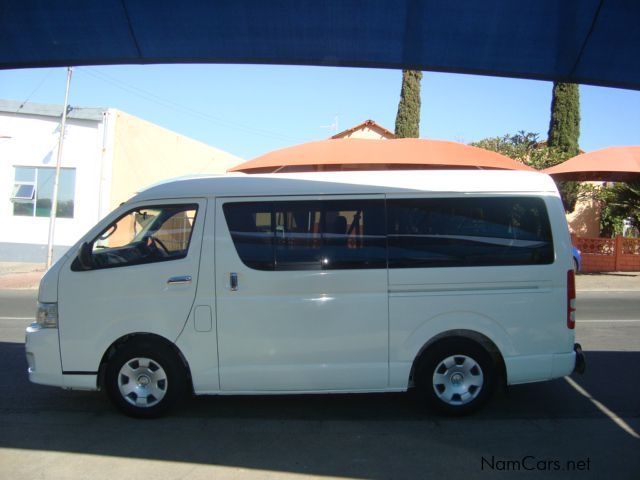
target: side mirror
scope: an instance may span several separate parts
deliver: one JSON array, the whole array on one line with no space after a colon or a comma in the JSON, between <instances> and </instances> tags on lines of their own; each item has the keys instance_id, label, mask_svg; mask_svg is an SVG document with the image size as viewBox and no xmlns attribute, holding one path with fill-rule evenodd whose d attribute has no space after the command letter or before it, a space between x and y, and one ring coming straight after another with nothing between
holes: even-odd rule
<instances>
[{"instance_id":1,"label":"side mirror","mask_svg":"<svg viewBox=\"0 0 640 480\"><path fill-rule=\"evenodd\" d=\"M91 244L85 241L80 248L77 257L77 261L79 265L82 270L89 270L94 267L94 263Z\"/></svg>"}]
</instances>

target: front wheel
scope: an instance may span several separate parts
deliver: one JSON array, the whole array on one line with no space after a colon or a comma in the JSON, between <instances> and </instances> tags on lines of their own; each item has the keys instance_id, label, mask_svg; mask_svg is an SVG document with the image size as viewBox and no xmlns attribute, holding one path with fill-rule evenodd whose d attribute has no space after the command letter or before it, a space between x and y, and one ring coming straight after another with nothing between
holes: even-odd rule
<instances>
[{"instance_id":1,"label":"front wheel","mask_svg":"<svg viewBox=\"0 0 640 480\"><path fill-rule=\"evenodd\" d=\"M432 407L443 413L451 415L465 415L475 411L486 403L494 390L495 380L495 363L489 352L476 342L462 337L448 340L444 340L429 348L418 367L416 382L419 393Z\"/></svg>"},{"instance_id":2,"label":"front wheel","mask_svg":"<svg viewBox=\"0 0 640 480\"><path fill-rule=\"evenodd\" d=\"M106 390L109 397L116 407L124 413L135 417L150 418L162 415L180 399L186 390L186 383L184 369L176 355L170 348L157 342L140 342L120 348L109 361L106 372Z\"/></svg>"}]
</instances>

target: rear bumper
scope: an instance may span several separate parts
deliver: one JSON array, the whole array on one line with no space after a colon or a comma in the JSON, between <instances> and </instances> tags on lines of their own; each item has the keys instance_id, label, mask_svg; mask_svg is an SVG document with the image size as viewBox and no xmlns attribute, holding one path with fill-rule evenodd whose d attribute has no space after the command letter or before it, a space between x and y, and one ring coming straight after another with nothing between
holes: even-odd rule
<instances>
[{"instance_id":1,"label":"rear bumper","mask_svg":"<svg viewBox=\"0 0 640 480\"><path fill-rule=\"evenodd\" d=\"M574 343L575 361L574 372L581 374L585 373L586 367L586 362L585 357L580 344L576 343L575 345Z\"/></svg>"},{"instance_id":2,"label":"rear bumper","mask_svg":"<svg viewBox=\"0 0 640 480\"><path fill-rule=\"evenodd\" d=\"M584 373L586 366L585 357L582 351L580 344L575 343L572 351L562 353L509 357L504 358L507 374L507 381L509 385L519 384L549 380L559 378L570 375L575 372L580 373Z\"/></svg>"}]
</instances>

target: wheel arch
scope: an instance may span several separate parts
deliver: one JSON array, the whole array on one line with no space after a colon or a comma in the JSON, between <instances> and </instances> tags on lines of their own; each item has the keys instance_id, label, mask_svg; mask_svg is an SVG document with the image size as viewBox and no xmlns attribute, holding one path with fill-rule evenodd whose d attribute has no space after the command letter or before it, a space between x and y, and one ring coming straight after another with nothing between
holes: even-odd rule
<instances>
[{"instance_id":1,"label":"wheel arch","mask_svg":"<svg viewBox=\"0 0 640 480\"><path fill-rule=\"evenodd\" d=\"M465 329L453 329L447 331L441 332L430 339L423 345L414 358L410 371L409 378L409 386L414 386L416 370L431 348L441 343L457 339L463 339L470 340L478 344L488 352L494 360L498 375L502 382L506 382L506 367L503 355L496 343L487 336L477 331Z\"/></svg>"},{"instance_id":2,"label":"wheel arch","mask_svg":"<svg viewBox=\"0 0 640 480\"><path fill-rule=\"evenodd\" d=\"M190 366L185 356L175 343L160 335L147 332L134 332L122 336L117 339L107 348L102 357L99 366L97 381L99 389L104 389L105 384L106 368L110 360L117 351L127 345L146 342L151 343L159 343L171 349L175 354L184 368L190 391L193 392L193 385Z\"/></svg>"}]
</instances>

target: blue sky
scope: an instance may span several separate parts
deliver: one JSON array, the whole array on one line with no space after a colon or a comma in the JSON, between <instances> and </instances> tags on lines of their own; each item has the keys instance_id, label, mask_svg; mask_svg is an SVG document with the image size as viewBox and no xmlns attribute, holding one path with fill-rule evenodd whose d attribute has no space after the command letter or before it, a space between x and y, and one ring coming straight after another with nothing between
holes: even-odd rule
<instances>
[{"instance_id":1,"label":"blue sky","mask_svg":"<svg viewBox=\"0 0 640 480\"><path fill-rule=\"evenodd\" d=\"M329 137L333 132L329 127L338 116L339 131L371 118L393 131L401 83L401 72L393 70L344 68L241 65L152 65L139 66L78 67L74 69L69 102L77 106L114 107L247 159L278 148ZM548 127L552 83L548 82L425 72L422 83L421 137L467 142L524 130L538 133L545 140ZM581 86L581 148L587 151L617 145L640 145L640 92L600 87ZM0 71L0 99L62 104L64 98L66 68Z\"/></svg>"}]
</instances>

